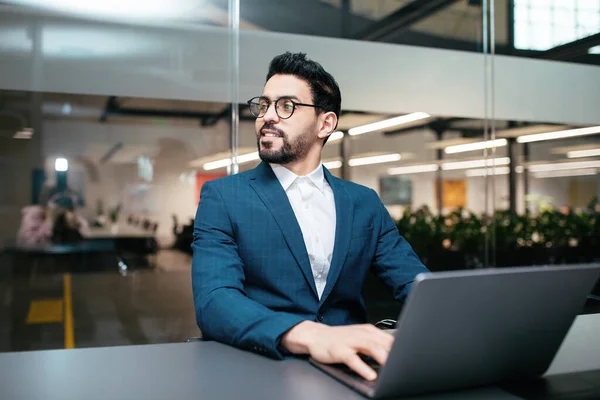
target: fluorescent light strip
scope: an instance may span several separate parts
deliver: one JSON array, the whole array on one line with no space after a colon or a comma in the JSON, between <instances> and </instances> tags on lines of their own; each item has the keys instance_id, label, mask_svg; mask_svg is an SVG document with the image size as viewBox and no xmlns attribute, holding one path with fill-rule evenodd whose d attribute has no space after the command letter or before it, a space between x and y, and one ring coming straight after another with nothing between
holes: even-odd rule
<instances>
[{"instance_id":1,"label":"fluorescent light strip","mask_svg":"<svg viewBox=\"0 0 600 400\"><path fill-rule=\"evenodd\" d=\"M414 113L381 121L349 129L348 133L352 136L362 134L387 128L405 124L430 117L430 115L426 113L422 112L416 112Z\"/></svg>"},{"instance_id":2,"label":"fluorescent light strip","mask_svg":"<svg viewBox=\"0 0 600 400\"><path fill-rule=\"evenodd\" d=\"M595 148L597 149L590 149L573 151L569 151L567 154L567 158L574 158L589 157L600 156L600 148Z\"/></svg>"},{"instance_id":3,"label":"fluorescent light strip","mask_svg":"<svg viewBox=\"0 0 600 400\"><path fill-rule=\"evenodd\" d=\"M466 176L471 177L476 177L490 175L505 175L510 173L510 167L495 167L497 168L492 168L470 169L465 172ZM523 173L525 169L521 166L517 166L514 171L517 173Z\"/></svg>"},{"instance_id":4,"label":"fluorescent light strip","mask_svg":"<svg viewBox=\"0 0 600 400\"><path fill-rule=\"evenodd\" d=\"M592 127L581 128L575 129L565 130L521 136L517 137L517 143L527 143L539 141L559 139L580 136L596 134L600 133L600 126L594 126Z\"/></svg>"},{"instance_id":5,"label":"fluorescent light strip","mask_svg":"<svg viewBox=\"0 0 600 400\"><path fill-rule=\"evenodd\" d=\"M350 159L348 164L351 166L357 166L375 164L390 162L398 161L401 159L401 155L397 153L393 153L395 154L390 154L374 156L358 158Z\"/></svg>"},{"instance_id":6,"label":"fluorescent light strip","mask_svg":"<svg viewBox=\"0 0 600 400\"><path fill-rule=\"evenodd\" d=\"M480 168L498 166L506 165L510 164L510 158L506 157L494 159L493 158L487 159L467 161L449 162L442 164L442 170L454 170L463 169Z\"/></svg>"},{"instance_id":7,"label":"fluorescent light strip","mask_svg":"<svg viewBox=\"0 0 600 400\"><path fill-rule=\"evenodd\" d=\"M436 172L440 167L436 164L428 164L426 165L418 165L398 167L388 169L388 174L393 175L413 174L415 173Z\"/></svg>"},{"instance_id":8,"label":"fluorescent light strip","mask_svg":"<svg viewBox=\"0 0 600 400\"><path fill-rule=\"evenodd\" d=\"M510 167L499 167L497 168L492 168L470 169L464 172L467 177L482 177L488 175L505 175L510 173Z\"/></svg>"},{"instance_id":9,"label":"fluorescent light strip","mask_svg":"<svg viewBox=\"0 0 600 400\"><path fill-rule=\"evenodd\" d=\"M451 154L485 149L486 148L490 148L506 146L508 142L506 139L495 139L497 140L484 141L451 146L445 148L445 154Z\"/></svg>"},{"instance_id":10,"label":"fluorescent light strip","mask_svg":"<svg viewBox=\"0 0 600 400\"><path fill-rule=\"evenodd\" d=\"M212 170L216 169L230 166L232 162L231 158L223 159L203 164L203 170ZM244 163L257 160L260 158L257 150L257 152L250 153L238 156L237 158L238 164Z\"/></svg>"},{"instance_id":11,"label":"fluorescent light strip","mask_svg":"<svg viewBox=\"0 0 600 400\"><path fill-rule=\"evenodd\" d=\"M555 163L547 164L533 164L528 167L529 171L534 173L541 172L553 171L566 170L578 169L593 168L600 168L600 161L582 161L578 162Z\"/></svg>"},{"instance_id":12,"label":"fluorescent light strip","mask_svg":"<svg viewBox=\"0 0 600 400\"><path fill-rule=\"evenodd\" d=\"M334 132L329 136L328 143L342 139L344 135L344 132L340 131L335 131L337 132Z\"/></svg>"},{"instance_id":13,"label":"fluorescent light strip","mask_svg":"<svg viewBox=\"0 0 600 400\"><path fill-rule=\"evenodd\" d=\"M594 168L590 168L588 169L562 170L554 171L548 171L540 172L533 174L533 178L551 178L564 177L583 176L587 176L596 175L598 172L598 170Z\"/></svg>"},{"instance_id":14,"label":"fluorescent light strip","mask_svg":"<svg viewBox=\"0 0 600 400\"><path fill-rule=\"evenodd\" d=\"M397 161L401 159L401 154L386 154L388 155L383 155L366 157L350 159L348 164L351 166L358 166L376 164L388 162L392 162ZM336 169L342 167L342 161L338 160L323 162L324 166L329 169Z\"/></svg>"},{"instance_id":15,"label":"fluorescent light strip","mask_svg":"<svg viewBox=\"0 0 600 400\"><path fill-rule=\"evenodd\" d=\"M334 161L324 162L323 164L326 168L330 170L335 169L341 168L342 166L342 161L336 160L338 161Z\"/></svg>"}]
</instances>

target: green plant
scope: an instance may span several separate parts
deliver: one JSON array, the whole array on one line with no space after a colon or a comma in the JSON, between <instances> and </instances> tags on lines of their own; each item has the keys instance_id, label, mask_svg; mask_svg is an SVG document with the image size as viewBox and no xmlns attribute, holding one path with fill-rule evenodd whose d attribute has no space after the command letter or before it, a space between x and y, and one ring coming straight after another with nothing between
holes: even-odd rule
<instances>
[{"instance_id":1,"label":"green plant","mask_svg":"<svg viewBox=\"0 0 600 400\"><path fill-rule=\"evenodd\" d=\"M112 223L116 223L118 219L119 214L121 209L121 204L118 204L118 205L111 209L109 209L109 217Z\"/></svg>"},{"instance_id":2,"label":"green plant","mask_svg":"<svg viewBox=\"0 0 600 400\"><path fill-rule=\"evenodd\" d=\"M404 236L427 266L436 269L475 267L482 265L486 250L486 241L495 266L526 265L549 263L587 262L600 258L600 204L595 197L585 209L576 212L567 208L556 210L544 206L537 215L528 214L517 215L507 211L498 211L490 216L478 216L468 210L458 209L444 216L433 215L427 206L414 211L407 208L397 223L400 234Z\"/></svg>"}]
</instances>

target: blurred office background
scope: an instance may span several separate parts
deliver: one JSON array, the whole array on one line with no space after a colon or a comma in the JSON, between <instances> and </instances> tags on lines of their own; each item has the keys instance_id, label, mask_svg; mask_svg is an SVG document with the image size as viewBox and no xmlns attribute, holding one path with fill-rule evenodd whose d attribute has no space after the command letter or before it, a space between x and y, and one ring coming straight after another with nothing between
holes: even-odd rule
<instances>
[{"instance_id":1,"label":"blurred office background","mask_svg":"<svg viewBox=\"0 0 600 400\"><path fill-rule=\"evenodd\" d=\"M403 233L431 271L594 262L600 259L600 0L228 0L115 1L23 0L0 2L0 349L6 351L173 342L197 335L190 284L192 225L203 182L256 167L258 163L254 125L245 101L261 93L270 59L286 51L303 51L335 75L342 90L342 114L336 134L325 146L322 160L334 175L374 188ZM399 308L372 275L364 286L370 321L396 317ZM582 312L600 312L590 301Z\"/></svg>"}]
</instances>

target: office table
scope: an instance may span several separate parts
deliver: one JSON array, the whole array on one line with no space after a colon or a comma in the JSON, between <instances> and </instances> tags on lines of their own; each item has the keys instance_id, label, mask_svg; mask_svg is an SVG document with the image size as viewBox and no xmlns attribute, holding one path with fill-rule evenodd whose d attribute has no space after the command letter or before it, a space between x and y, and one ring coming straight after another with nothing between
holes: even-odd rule
<instances>
[{"instance_id":1,"label":"office table","mask_svg":"<svg viewBox=\"0 0 600 400\"><path fill-rule=\"evenodd\" d=\"M149 239L155 237L155 233L135 226L127 225L122 224L118 226L117 230L113 230L110 226L98 227L90 227L90 231L86 238L91 239L115 239L126 238Z\"/></svg>"},{"instance_id":2,"label":"office table","mask_svg":"<svg viewBox=\"0 0 600 400\"><path fill-rule=\"evenodd\" d=\"M360 399L364 398L300 359L277 361L214 342L195 342L170 344L65 350L56 350L0 354L0 399L42 399L46 400L85 399L170 399L193 400L217 399L221 400L238 399L276 400ZM550 379L563 376L556 374L573 373L583 374L590 370L600 370L600 313L578 317L548 372ZM522 398L495 386L417 397L421 399L478 399L490 399L505 400Z\"/></svg>"}]
</instances>

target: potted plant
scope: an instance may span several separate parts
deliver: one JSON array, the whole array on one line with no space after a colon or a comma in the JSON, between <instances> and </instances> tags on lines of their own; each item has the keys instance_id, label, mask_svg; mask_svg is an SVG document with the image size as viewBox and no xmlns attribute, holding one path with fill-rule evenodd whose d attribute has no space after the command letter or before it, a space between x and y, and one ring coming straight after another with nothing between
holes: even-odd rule
<instances>
[{"instance_id":1,"label":"potted plant","mask_svg":"<svg viewBox=\"0 0 600 400\"><path fill-rule=\"evenodd\" d=\"M121 204L117 204L114 208L109 209L109 217L111 224L111 232L114 233L118 232L118 224L117 224L120 211L121 211Z\"/></svg>"}]
</instances>

